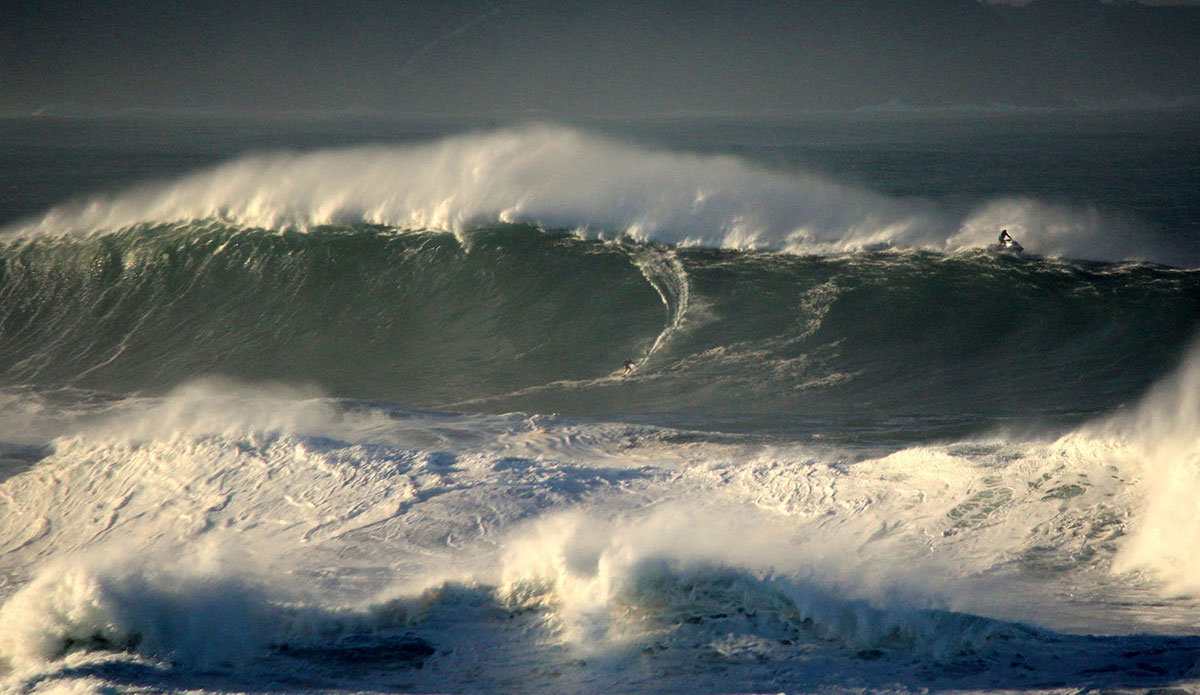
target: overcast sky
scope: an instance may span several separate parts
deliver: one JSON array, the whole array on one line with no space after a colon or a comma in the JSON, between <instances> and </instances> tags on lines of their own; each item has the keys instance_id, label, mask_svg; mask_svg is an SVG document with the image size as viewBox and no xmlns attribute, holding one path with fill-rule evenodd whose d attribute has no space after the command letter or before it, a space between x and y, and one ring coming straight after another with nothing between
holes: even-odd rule
<instances>
[{"instance_id":1,"label":"overcast sky","mask_svg":"<svg viewBox=\"0 0 1200 695\"><path fill-rule=\"evenodd\" d=\"M44 108L130 108L340 111L457 115L530 114L615 116L690 113L784 114L880 106L1015 106L1200 105L1200 7L1196 3L1081 0L925 0L627 1L567 2L494 0L388 2L376 0L172 3L149 0L106 2L7 0L0 5L0 113L22 113Z\"/></svg>"}]
</instances>

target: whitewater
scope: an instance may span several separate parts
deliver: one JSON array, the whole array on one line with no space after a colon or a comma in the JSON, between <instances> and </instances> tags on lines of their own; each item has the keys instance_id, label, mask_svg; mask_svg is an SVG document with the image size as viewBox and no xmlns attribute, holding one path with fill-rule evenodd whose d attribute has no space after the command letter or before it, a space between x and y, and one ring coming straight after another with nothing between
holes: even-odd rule
<instances>
[{"instance_id":1,"label":"whitewater","mask_svg":"<svg viewBox=\"0 0 1200 695\"><path fill-rule=\"evenodd\" d=\"M1186 211L1197 210L1194 150L1159 132L1128 152L1102 188L1063 186L1033 124L1017 145L978 123L941 146L952 152L994 148L1034 184L959 191L967 175L922 177L928 134L836 137L799 127L701 128L682 144L669 124L655 131L528 125L382 140L332 131L316 148L264 148L237 132L200 168L182 133L126 147L158 174L115 186L116 165L77 155L79 184L43 207L11 198L0 239L0 686L18 693L557 692L1187 692L1200 687L1200 518L1193 503L1200 486L1200 259ZM1080 182L1098 174L1086 158L1113 135L1049 130ZM1148 194L1137 162L1148 145L1178 166ZM3 140L21 176L56 178L32 165L25 138ZM864 153L897 162L856 176L836 166ZM1002 227L1024 244L1023 256L987 248ZM63 123L62 139L76 126L116 148L104 126Z\"/></svg>"},{"instance_id":2,"label":"whitewater","mask_svg":"<svg viewBox=\"0 0 1200 695\"><path fill-rule=\"evenodd\" d=\"M51 211L21 230L54 233L123 229L139 223L220 219L245 227L306 230L327 225L372 224L407 230L437 229L458 232L489 223L520 223L602 237L617 234L640 241L717 248L778 250L799 253L828 253L897 247L950 251L985 246L1003 223L1047 255L1081 257L1097 260L1165 260L1144 240L1129 240L1119 220L1109 220L1092 209L1073 209L1021 198L993 200L957 216L915 200L897 200L811 173L792 172L783 177L728 156L702 156L647 150L552 125L519 129L446 138L434 144L401 147L373 146L344 150L250 156L177 181L114 197L93 198Z\"/></svg>"}]
</instances>

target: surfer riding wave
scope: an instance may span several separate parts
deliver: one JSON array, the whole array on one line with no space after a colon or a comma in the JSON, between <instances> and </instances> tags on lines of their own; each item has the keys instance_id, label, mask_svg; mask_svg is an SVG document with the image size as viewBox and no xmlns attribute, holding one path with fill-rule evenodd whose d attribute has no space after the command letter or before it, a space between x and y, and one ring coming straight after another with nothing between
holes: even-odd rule
<instances>
[{"instance_id":1,"label":"surfer riding wave","mask_svg":"<svg viewBox=\"0 0 1200 695\"><path fill-rule=\"evenodd\" d=\"M993 248L1013 251L1019 253L1023 251L1023 247L1008 233L1007 229L1002 229L998 239L998 243Z\"/></svg>"}]
</instances>

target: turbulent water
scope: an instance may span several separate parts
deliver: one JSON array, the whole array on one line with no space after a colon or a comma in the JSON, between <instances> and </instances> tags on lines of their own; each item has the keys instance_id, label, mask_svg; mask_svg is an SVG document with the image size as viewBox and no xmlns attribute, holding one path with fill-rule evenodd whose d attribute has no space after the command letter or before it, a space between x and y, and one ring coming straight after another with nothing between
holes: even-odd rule
<instances>
[{"instance_id":1,"label":"turbulent water","mask_svg":"<svg viewBox=\"0 0 1200 695\"><path fill-rule=\"evenodd\" d=\"M780 130L667 127L650 134L533 126L300 150L230 148L200 167L179 140L154 141L144 157L154 179L127 185L107 163L44 209L13 193L0 246L0 650L5 688L19 692L680 692L1134 691L1200 685L1199 519L1193 502L1200 487L1200 245L1194 237L1200 151L1161 133L1123 151L1127 165L1156 147L1169 179L1151 196L1139 167L1114 168L1106 185L1124 192L1097 203L1095 186L1061 186L1059 160L1123 142L1109 130L1046 148L972 137L935 146L928 135L828 143L829 131L780 151ZM950 162L982 145L1046 191L998 185L981 193L921 160L933 150ZM33 141L91 158L70 130L21 123L3 144L21 175L55 186ZM1024 255L988 249L1002 226L1024 244Z\"/></svg>"}]
</instances>

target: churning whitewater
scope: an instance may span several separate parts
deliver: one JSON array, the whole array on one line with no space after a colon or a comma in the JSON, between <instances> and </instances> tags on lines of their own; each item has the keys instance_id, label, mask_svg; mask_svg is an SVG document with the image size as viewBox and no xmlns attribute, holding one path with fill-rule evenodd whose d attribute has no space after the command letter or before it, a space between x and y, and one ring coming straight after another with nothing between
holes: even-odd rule
<instances>
[{"instance_id":1,"label":"churning whitewater","mask_svg":"<svg viewBox=\"0 0 1200 695\"><path fill-rule=\"evenodd\" d=\"M1194 500L1200 489L1200 274L1131 211L999 192L964 202L889 195L800 167L770 167L743 157L657 148L555 126L530 126L409 144L243 155L207 169L116 193L82 195L8 227L0 241L0 650L5 688L15 692L923 692L1131 692L1200 685L1200 566L1191 551L1200 539ZM987 249L1003 226L1030 251L1023 255Z\"/></svg>"}]
</instances>

